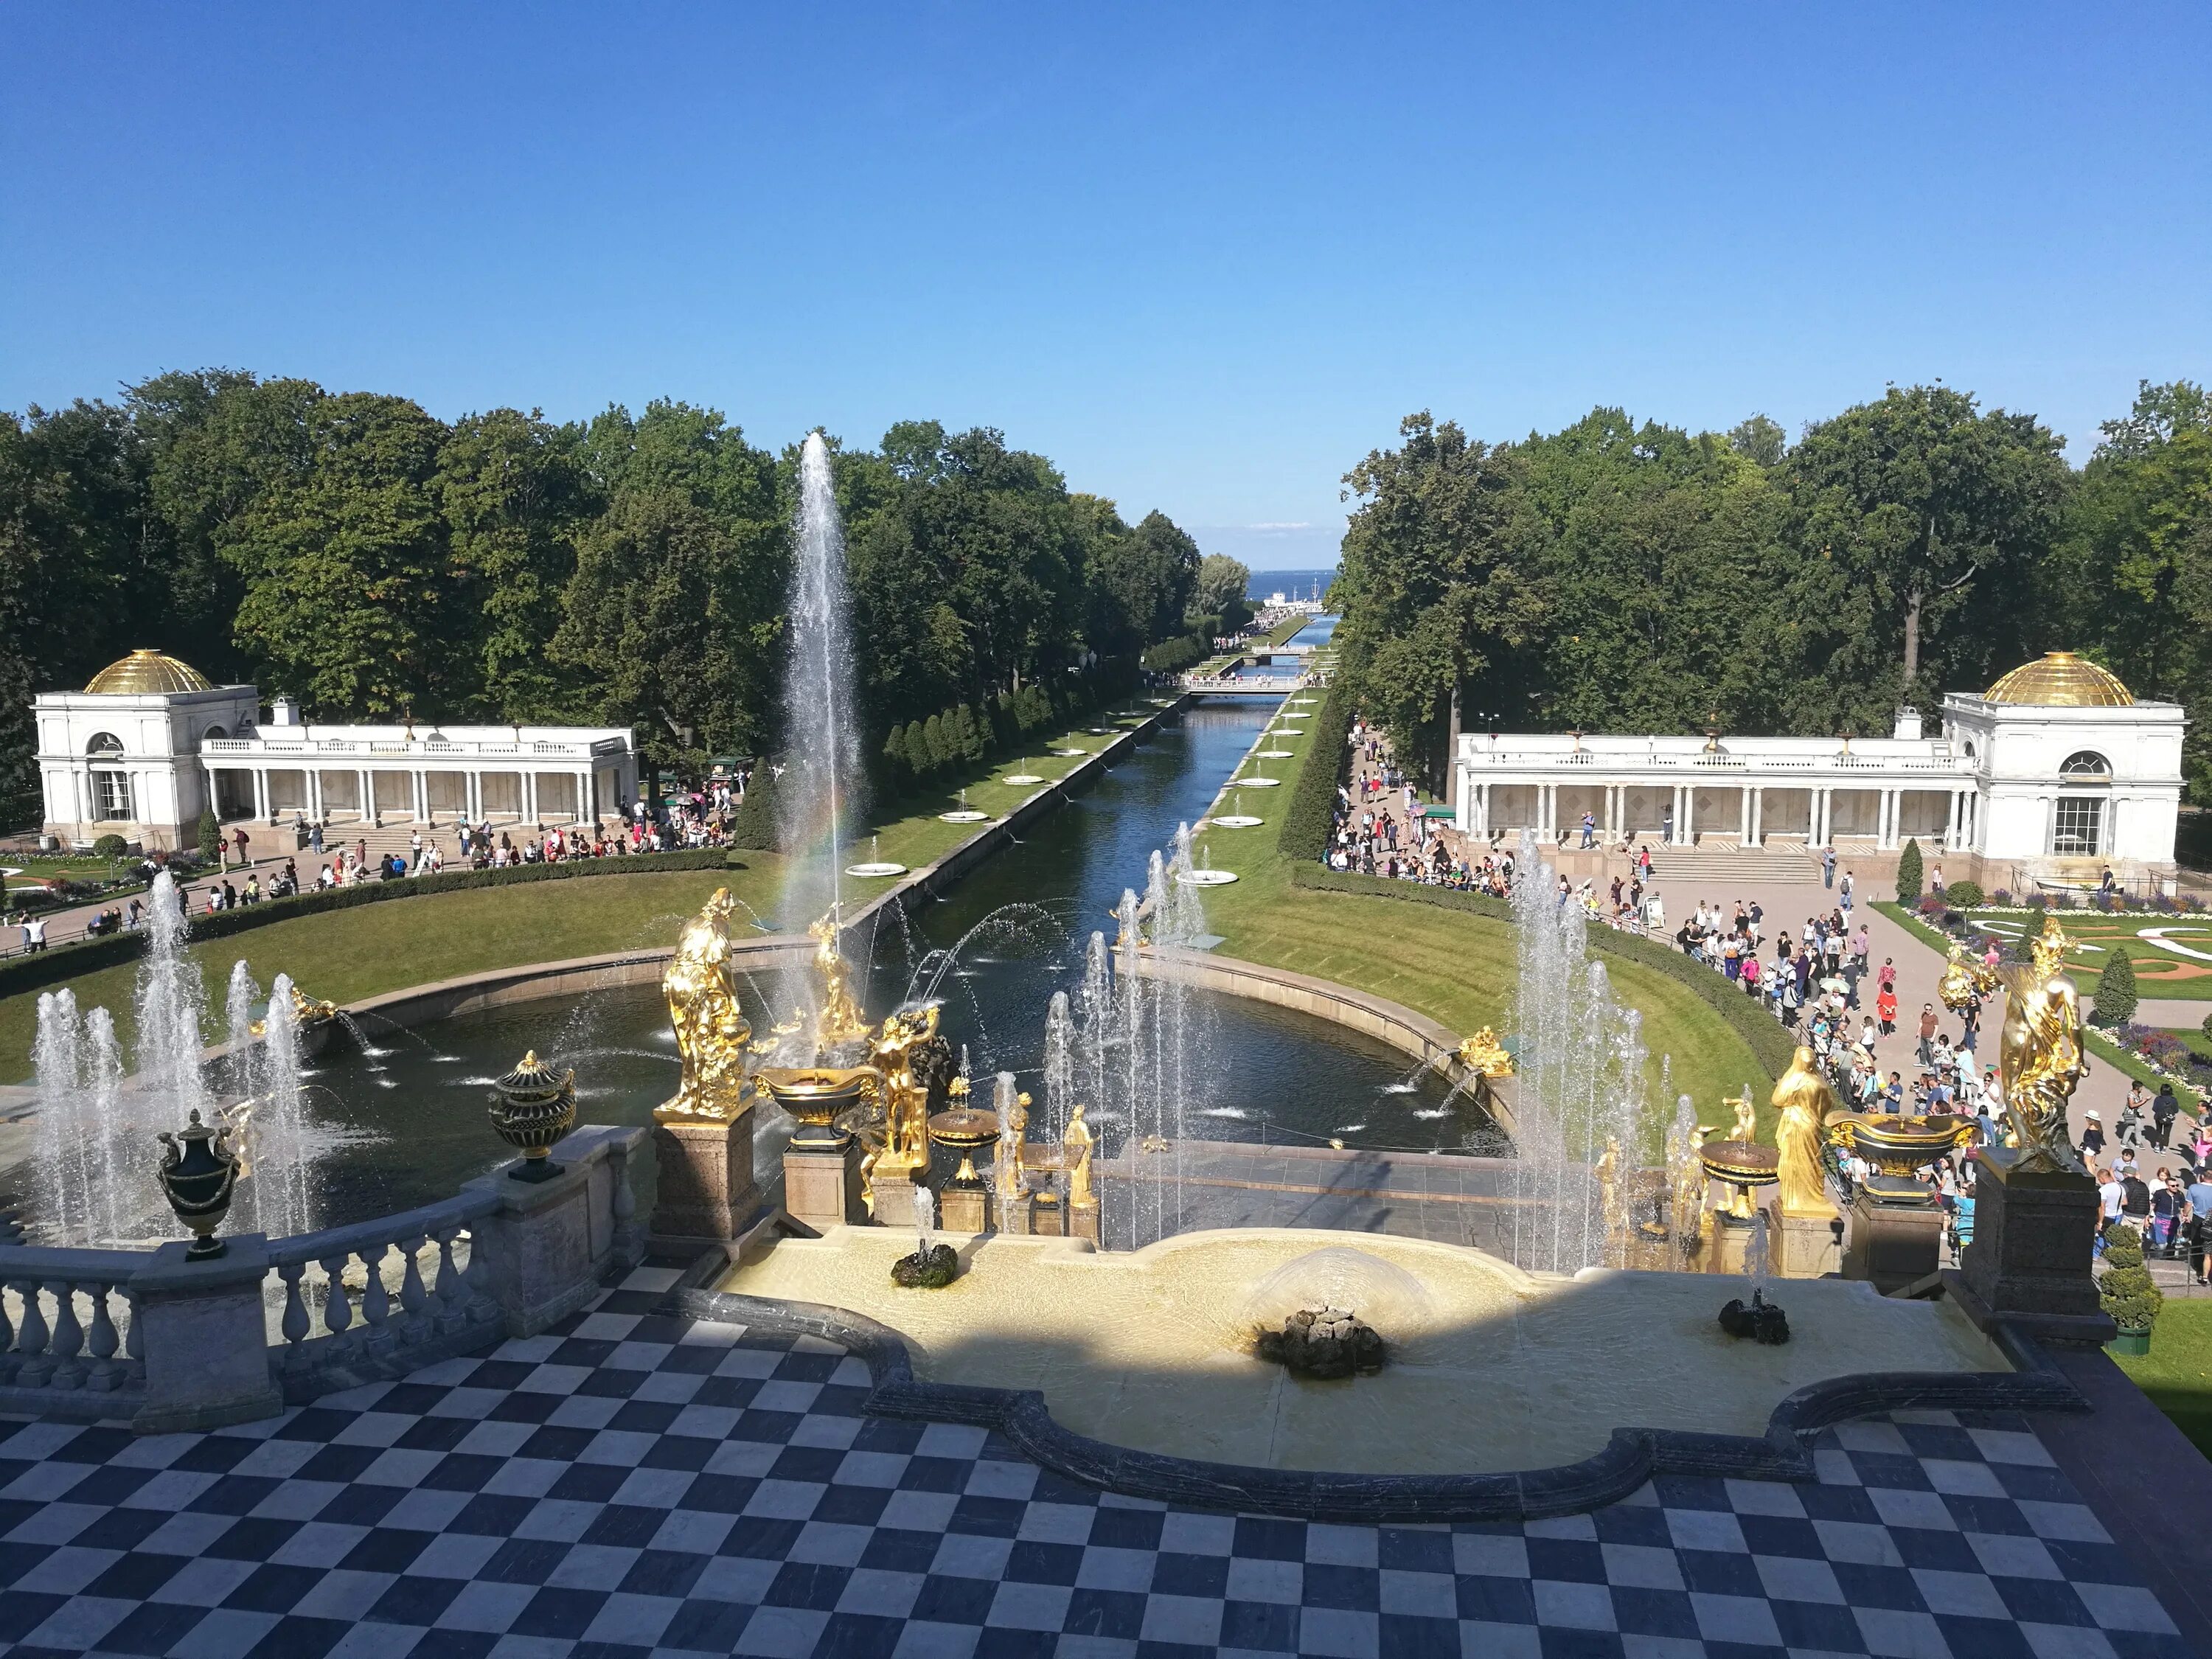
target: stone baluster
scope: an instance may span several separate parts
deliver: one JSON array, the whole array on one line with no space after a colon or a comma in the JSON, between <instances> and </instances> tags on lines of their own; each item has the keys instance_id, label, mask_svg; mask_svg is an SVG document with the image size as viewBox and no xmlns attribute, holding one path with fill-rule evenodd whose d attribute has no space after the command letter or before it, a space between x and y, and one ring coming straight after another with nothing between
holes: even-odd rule
<instances>
[{"instance_id":1,"label":"stone baluster","mask_svg":"<svg viewBox=\"0 0 2212 1659\"><path fill-rule=\"evenodd\" d=\"M84 1330L76 1313L74 1285L66 1279L49 1281L46 1287L56 1300L56 1317L49 1348L53 1363L49 1377L49 1386L72 1389L82 1387L87 1371L79 1357L83 1347Z\"/></svg>"},{"instance_id":2,"label":"stone baluster","mask_svg":"<svg viewBox=\"0 0 2212 1659\"><path fill-rule=\"evenodd\" d=\"M380 1355L389 1353L396 1345L397 1334L388 1327L390 1298L383 1280L382 1262L391 1246L386 1244L365 1247L357 1252L366 1268L365 1287L362 1307L364 1322L362 1346L368 1352Z\"/></svg>"},{"instance_id":3,"label":"stone baluster","mask_svg":"<svg viewBox=\"0 0 2212 1659\"><path fill-rule=\"evenodd\" d=\"M436 1300L435 1325L441 1332L456 1329L467 1323L467 1292L455 1255L455 1242L463 1231L458 1224L441 1227L434 1234L441 1249L434 1291Z\"/></svg>"},{"instance_id":4,"label":"stone baluster","mask_svg":"<svg viewBox=\"0 0 2212 1659\"><path fill-rule=\"evenodd\" d=\"M15 1328L8 1312L4 1285L0 1285L0 1383L12 1379L16 1364L15 1358L10 1351L15 1335Z\"/></svg>"},{"instance_id":5,"label":"stone baluster","mask_svg":"<svg viewBox=\"0 0 2212 1659\"><path fill-rule=\"evenodd\" d=\"M404 1259L404 1269L399 1297L410 1339L426 1334L432 1322L425 1318L424 1311L428 1299L420 1269L420 1255L427 1241L424 1234L416 1233L401 1240L399 1245Z\"/></svg>"},{"instance_id":6,"label":"stone baluster","mask_svg":"<svg viewBox=\"0 0 2212 1659\"><path fill-rule=\"evenodd\" d=\"M91 1303L92 1318L86 1345L91 1361L88 1386L102 1392L110 1391L120 1384L125 1367L113 1359L119 1345L118 1334L109 1310L110 1286L95 1281L85 1286Z\"/></svg>"},{"instance_id":7,"label":"stone baluster","mask_svg":"<svg viewBox=\"0 0 2212 1659\"><path fill-rule=\"evenodd\" d=\"M306 1264L302 1261L281 1264L276 1269L285 1288L285 1306L280 1319L280 1332L286 1344L283 1363L289 1370L301 1369L308 1360L304 1346L312 1326L301 1287Z\"/></svg>"},{"instance_id":8,"label":"stone baluster","mask_svg":"<svg viewBox=\"0 0 2212 1659\"><path fill-rule=\"evenodd\" d=\"M143 1382L145 1373L145 1356L143 1323L139 1316L139 1304L135 1292L127 1287L123 1291L128 1312L128 1324L124 1337L124 1382Z\"/></svg>"},{"instance_id":9,"label":"stone baluster","mask_svg":"<svg viewBox=\"0 0 2212 1659\"><path fill-rule=\"evenodd\" d=\"M325 1313L325 1327L333 1338L341 1338L353 1322L352 1311L347 1301L342 1277L350 1255L341 1255L319 1261L329 1283Z\"/></svg>"},{"instance_id":10,"label":"stone baluster","mask_svg":"<svg viewBox=\"0 0 2212 1659\"><path fill-rule=\"evenodd\" d=\"M44 1387L51 1373L52 1363L48 1356L49 1333L40 1299L40 1287L38 1280L16 1280L14 1285L22 1303L22 1316L18 1324L15 1350L17 1359L15 1382L23 1387Z\"/></svg>"},{"instance_id":11,"label":"stone baluster","mask_svg":"<svg viewBox=\"0 0 2212 1659\"><path fill-rule=\"evenodd\" d=\"M471 1320L490 1320L498 1316L497 1304L494 1296L491 1266L482 1246L483 1234L479 1228L472 1226L468 1230L469 1261L462 1279L469 1295Z\"/></svg>"}]
</instances>

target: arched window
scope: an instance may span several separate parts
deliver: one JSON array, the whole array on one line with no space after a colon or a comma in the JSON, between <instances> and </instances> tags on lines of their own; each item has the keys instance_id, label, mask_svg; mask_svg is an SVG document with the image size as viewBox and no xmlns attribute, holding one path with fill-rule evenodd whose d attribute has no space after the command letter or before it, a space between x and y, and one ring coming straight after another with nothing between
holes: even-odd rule
<instances>
[{"instance_id":1,"label":"arched window","mask_svg":"<svg viewBox=\"0 0 2212 1659\"><path fill-rule=\"evenodd\" d=\"M121 756L125 750L120 739L110 732L101 732L94 734L88 743L86 751L88 757Z\"/></svg>"},{"instance_id":2,"label":"arched window","mask_svg":"<svg viewBox=\"0 0 2212 1659\"><path fill-rule=\"evenodd\" d=\"M228 735L227 730L220 724L210 726L202 735L203 741L227 738Z\"/></svg>"},{"instance_id":3,"label":"arched window","mask_svg":"<svg viewBox=\"0 0 2212 1659\"><path fill-rule=\"evenodd\" d=\"M2063 776L2110 778L2112 772L2111 765L2104 757L2094 751L2081 750L2069 756L2059 769Z\"/></svg>"}]
</instances>

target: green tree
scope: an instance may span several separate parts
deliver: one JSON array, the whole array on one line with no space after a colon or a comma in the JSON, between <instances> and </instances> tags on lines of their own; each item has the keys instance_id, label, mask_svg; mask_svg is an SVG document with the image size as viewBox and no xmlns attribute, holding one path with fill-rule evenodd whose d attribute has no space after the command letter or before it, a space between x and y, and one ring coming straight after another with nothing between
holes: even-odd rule
<instances>
[{"instance_id":1,"label":"green tree","mask_svg":"<svg viewBox=\"0 0 2212 1659\"><path fill-rule=\"evenodd\" d=\"M212 807L203 809L197 827L197 841L198 849L203 860L210 863L219 863L222 855L223 839L219 822Z\"/></svg>"},{"instance_id":2,"label":"green tree","mask_svg":"<svg viewBox=\"0 0 2212 1659\"><path fill-rule=\"evenodd\" d=\"M2124 1332L2142 1333L2150 1330L2162 1308L2163 1295L2146 1267L2141 1235L2135 1225L2124 1224L2111 1227L2105 1234L2104 1269L2098 1280L2102 1309Z\"/></svg>"},{"instance_id":3,"label":"green tree","mask_svg":"<svg viewBox=\"0 0 2212 1659\"><path fill-rule=\"evenodd\" d=\"M1901 852L1897 871L1897 889L1899 902L1906 906L1916 905L1922 895L1924 876L1923 854L1916 838L1909 838Z\"/></svg>"},{"instance_id":4,"label":"green tree","mask_svg":"<svg viewBox=\"0 0 2212 1659\"><path fill-rule=\"evenodd\" d=\"M1186 624L1197 630L1206 628L1208 617L1216 630L1228 633L1241 626L1249 613L1246 600L1251 573L1245 564L1224 554L1206 555L1199 565L1186 611Z\"/></svg>"},{"instance_id":5,"label":"green tree","mask_svg":"<svg viewBox=\"0 0 2212 1659\"><path fill-rule=\"evenodd\" d=\"M957 706L955 713L960 758L965 763L971 766L980 763L988 757L988 746L987 729L977 720L969 704L963 702Z\"/></svg>"},{"instance_id":6,"label":"green tree","mask_svg":"<svg viewBox=\"0 0 2212 1659\"><path fill-rule=\"evenodd\" d=\"M942 769L950 763L953 755L943 729L943 720L941 715L932 714L924 723L925 744L931 758L932 770Z\"/></svg>"},{"instance_id":7,"label":"green tree","mask_svg":"<svg viewBox=\"0 0 2212 1659\"><path fill-rule=\"evenodd\" d=\"M887 800L901 797L908 793L914 781L908 758L902 729L894 725L887 734L880 753L879 775L882 798Z\"/></svg>"},{"instance_id":8,"label":"green tree","mask_svg":"<svg viewBox=\"0 0 2212 1659\"><path fill-rule=\"evenodd\" d=\"M434 489L444 427L406 399L353 393L319 399L308 408L307 424L313 457L305 477L276 482L255 500L222 548L223 556L246 580L235 624L239 640L312 705L334 716L394 719L420 702L427 709L457 702L455 663L464 615L449 574L447 531Z\"/></svg>"},{"instance_id":9,"label":"green tree","mask_svg":"<svg viewBox=\"0 0 2212 1659\"><path fill-rule=\"evenodd\" d=\"M2100 973L2094 998L2094 1016L2096 1024L2114 1028L2125 1024L2135 1014L2138 999L2136 978L2129 953L2117 944L2112 949Z\"/></svg>"},{"instance_id":10,"label":"green tree","mask_svg":"<svg viewBox=\"0 0 2212 1659\"><path fill-rule=\"evenodd\" d=\"M1781 469L1794 499L1794 534L1805 561L1791 602L1808 623L1805 648L1844 695L1832 711L1839 722L1878 729L1898 703L1932 703L1948 685L1983 684L2020 658L2029 612L2027 576L2057 536L2071 481L2060 439L2030 415L1979 410L1972 395L1938 386L1890 389L1883 398L1809 427Z\"/></svg>"},{"instance_id":11,"label":"green tree","mask_svg":"<svg viewBox=\"0 0 2212 1659\"><path fill-rule=\"evenodd\" d=\"M937 763L927 743L925 726L921 720L911 720L904 727L903 744L908 765L917 780L927 779L936 769Z\"/></svg>"},{"instance_id":12,"label":"green tree","mask_svg":"<svg viewBox=\"0 0 2212 1659\"><path fill-rule=\"evenodd\" d=\"M1783 427L1763 413L1752 416L1732 428L1727 435L1729 447L1733 451L1763 468L1771 468L1781 464L1787 449L1787 435Z\"/></svg>"}]
</instances>

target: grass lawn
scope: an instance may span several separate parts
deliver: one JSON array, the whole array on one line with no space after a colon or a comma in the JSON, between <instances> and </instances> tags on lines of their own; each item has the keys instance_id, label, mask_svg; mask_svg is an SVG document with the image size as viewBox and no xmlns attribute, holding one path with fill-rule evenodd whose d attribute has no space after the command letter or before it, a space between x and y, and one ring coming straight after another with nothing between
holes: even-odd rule
<instances>
[{"instance_id":1,"label":"grass lawn","mask_svg":"<svg viewBox=\"0 0 2212 1659\"><path fill-rule=\"evenodd\" d=\"M264 988L282 970L313 994L343 1003L410 986L522 963L594 955L673 940L678 926L721 884L761 915L795 927L805 920L777 916L782 861L776 854L739 852L742 869L586 877L408 898L297 918L192 947L210 995L210 1040L219 1037L222 994L233 962L242 956ZM1054 748L1096 751L1110 739L1090 730L1123 731L1157 710L1139 701L1037 744L1030 755L1001 763L966 789L969 806L1000 817L1042 785L1007 785L1006 776L1030 773L1056 782L1084 763L1084 757L1053 755ZM848 863L878 857L919 868L933 862L985 825L945 823L936 815L960 805L957 790L896 802L898 813L848 853ZM39 993L0 998L0 1082L27 1081ZM129 963L68 981L82 1006L106 1006L113 1014L127 1053L133 1036L130 1005L137 967ZM896 881L847 878L848 896L862 900Z\"/></svg>"},{"instance_id":2,"label":"grass lawn","mask_svg":"<svg viewBox=\"0 0 2212 1659\"><path fill-rule=\"evenodd\" d=\"M2212 1301L2193 1299L2167 1301L2154 1326L2150 1353L2137 1358L2114 1354L2113 1359L2201 1451L2212 1457Z\"/></svg>"},{"instance_id":3,"label":"grass lawn","mask_svg":"<svg viewBox=\"0 0 2212 1659\"><path fill-rule=\"evenodd\" d=\"M1383 996L1427 1015L1463 1036L1483 1025L1506 1029L1516 976L1513 931L1506 922L1417 903L1295 888L1277 842L1278 826L1309 747L1303 738L1283 740L1279 730L1259 747L1291 749L1297 758L1261 763L1267 775L1284 778L1282 787L1241 792L1242 810L1269 820L1249 830L1202 830L1197 838L1207 863L1237 872L1242 879L1204 894L1209 927L1224 938L1224 954L1330 980ZM1657 1100L1662 1056L1667 1056L1670 1094L1689 1092L1705 1121L1711 1121L1720 1098L1750 1085L1762 1105L1773 1081L1741 1037L1687 988L1638 963L1605 959L1617 992L1644 1013L1653 1099Z\"/></svg>"},{"instance_id":4,"label":"grass lawn","mask_svg":"<svg viewBox=\"0 0 2212 1659\"><path fill-rule=\"evenodd\" d=\"M2212 915L2109 915L2092 910L2055 911L2076 946L2068 953L2069 967L2086 988L2094 984L2113 949L2124 949L2132 960L2141 997L2203 1000L2212 1005ZM1971 909L1964 913L1971 921L2010 941L2041 930L2042 920L2029 914ZM2168 937L2170 949L2142 936L2147 929Z\"/></svg>"}]
</instances>

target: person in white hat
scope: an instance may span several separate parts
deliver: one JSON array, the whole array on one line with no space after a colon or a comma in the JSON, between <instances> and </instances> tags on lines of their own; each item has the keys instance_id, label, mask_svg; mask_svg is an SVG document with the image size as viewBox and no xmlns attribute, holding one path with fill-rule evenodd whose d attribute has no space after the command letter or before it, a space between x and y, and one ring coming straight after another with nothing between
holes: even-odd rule
<instances>
[{"instance_id":1,"label":"person in white hat","mask_svg":"<svg viewBox=\"0 0 2212 1659\"><path fill-rule=\"evenodd\" d=\"M2101 1154L2106 1144L2106 1139L2100 1115L2095 1109L2090 1109L2084 1113L2086 1123L2081 1134L2080 1147L2085 1162L2092 1162Z\"/></svg>"}]
</instances>

